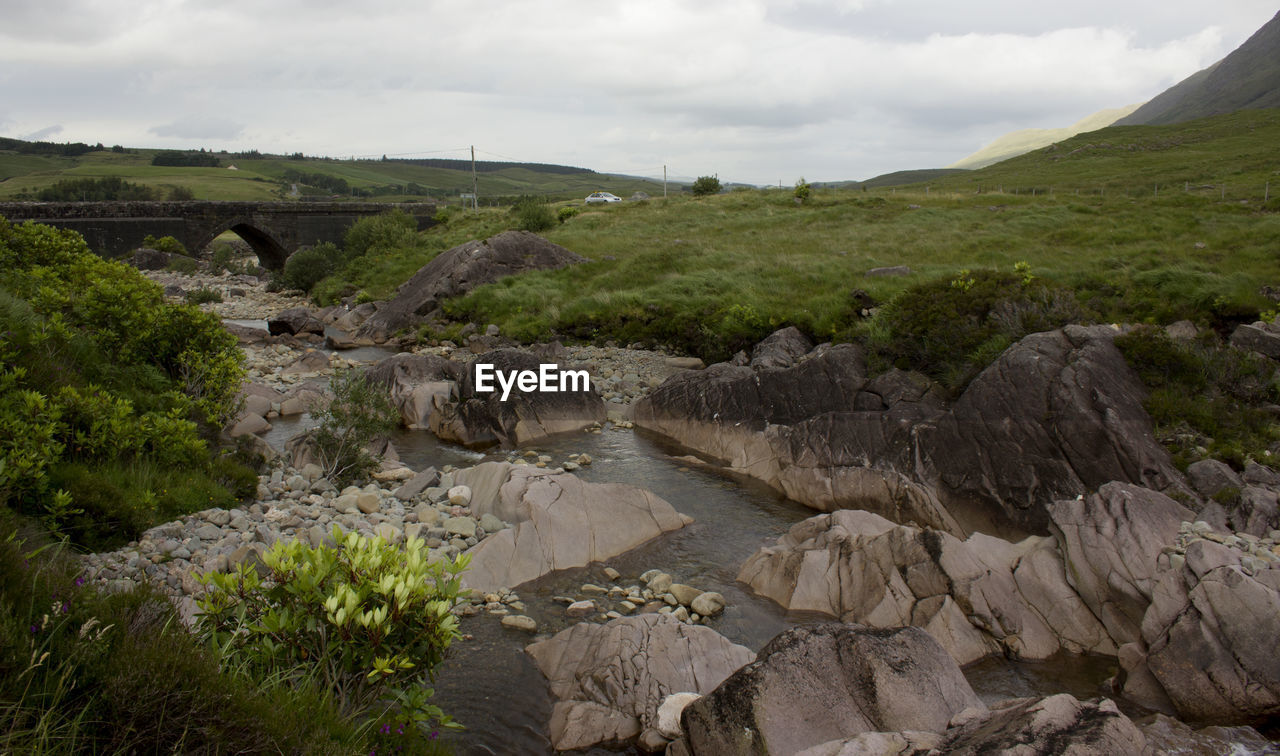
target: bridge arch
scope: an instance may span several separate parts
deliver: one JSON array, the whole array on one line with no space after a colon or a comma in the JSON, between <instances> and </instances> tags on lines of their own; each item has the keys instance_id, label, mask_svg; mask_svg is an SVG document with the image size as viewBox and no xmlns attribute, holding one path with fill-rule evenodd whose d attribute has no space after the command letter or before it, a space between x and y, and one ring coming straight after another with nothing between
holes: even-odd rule
<instances>
[{"instance_id":1,"label":"bridge arch","mask_svg":"<svg viewBox=\"0 0 1280 756\"><path fill-rule=\"evenodd\" d=\"M230 230L246 242L257 256L261 266L270 270L278 271L283 269L285 263L292 251L279 239L270 232L253 223L251 219L240 217L220 223L210 231L206 231L198 243L190 250L194 253L205 248L224 232Z\"/></svg>"}]
</instances>

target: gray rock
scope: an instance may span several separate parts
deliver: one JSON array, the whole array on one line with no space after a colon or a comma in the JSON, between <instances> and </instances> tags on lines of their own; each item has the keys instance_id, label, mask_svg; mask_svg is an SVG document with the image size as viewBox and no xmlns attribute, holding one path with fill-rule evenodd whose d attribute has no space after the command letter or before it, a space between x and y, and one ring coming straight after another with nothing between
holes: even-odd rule
<instances>
[{"instance_id":1,"label":"gray rock","mask_svg":"<svg viewBox=\"0 0 1280 756\"><path fill-rule=\"evenodd\" d=\"M852 625L830 624L788 630L763 647L756 661L738 670L716 689L684 709L683 721L688 749L692 754L795 753L810 747L868 732L915 730L942 732L954 716L968 707L985 708L952 658L920 628L874 630Z\"/></svg>"},{"instance_id":2,"label":"gray rock","mask_svg":"<svg viewBox=\"0 0 1280 756\"><path fill-rule=\"evenodd\" d=\"M750 366L757 368L779 368L790 367L813 348L813 343L792 325L773 333L755 346L750 357Z\"/></svg>"},{"instance_id":3,"label":"gray rock","mask_svg":"<svg viewBox=\"0 0 1280 756\"><path fill-rule=\"evenodd\" d=\"M507 615L502 618L501 622L502 626L530 633L536 633L538 629L537 622L528 616L520 615Z\"/></svg>"},{"instance_id":4,"label":"gray rock","mask_svg":"<svg viewBox=\"0 0 1280 756\"><path fill-rule=\"evenodd\" d=\"M357 509L364 514L371 514L379 511L381 504L380 498L377 494L369 492L361 492L355 496L355 504Z\"/></svg>"},{"instance_id":5,"label":"gray rock","mask_svg":"<svg viewBox=\"0 0 1280 756\"><path fill-rule=\"evenodd\" d=\"M596 743L628 739L658 725L658 709L669 690L707 693L752 657L750 650L732 643L709 628L683 624L662 615L650 614L616 619L604 625L580 623L547 640L530 645L526 650L549 681L552 694L558 700L550 724L552 745L558 750L586 748Z\"/></svg>"},{"instance_id":6,"label":"gray rock","mask_svg":"<svg viewBox=\"0 0 1280 756\"><path fill-rule=\"evenodd\" d=\"M473 488L472 512L481 518L488 513L514 526L498 531L471 550L472 563L461 579L466 587L490 590L503 586L516 586L554 570L606 561L663 533L678 529L692 521L674 510L670 504L643 489L620 484L587 483L573 475L491 461L457 473L456 482Z\"/></svg>"},{"instance_id":7,"label":"gray rock","mask_svg":"<svg viewBox=\"0 0 1280 756\"><path fill-rule=\"evenodd\" d=\"M671 741L682 736L681 715L687 706L700 698L700 694L689 692L681 692L667 695L662 701L657 710L657 728L663 736Z\"/></svg>"},{"instance_id":8,"label":"gray rock","mask_svg":"<svg viewBox=\"0 0 1280 756\"><path fill-rule=\"evenodd\" d=\"M1242 479L1227 465L1220 461L1212 459L1206 459L1190 464L1187 469L1187 476L1195 490L1204 496L1211 497L1227 488L1241 489L1244 485Z\"/></svg>"},{"instance_id":9,"label":"gray rock","mask_svg":"<svg viewBox=\"0 0 1280 756\"><path fill-rule=\"evenodd\" d=\"M438 437L470 446L488 446L496 443L508 446L522 446L554 434L576 431L605 422L607 415L603 399L588 381L585 390L535 391L526 393L513 389L504 402L495 382L491 391L477 391L476 370L473 366L457 385L456 399L438 403L429 421L429 427ZM495 373L507 374L523 371L539 371L542 361L526 352L508 348L480 354L472 365L492 365Z\"/></svg>"},{"instance_id":10,"label":"gray rock","mask_svg":"<svg viewBox=\"0 0 1280 756\"><path fill-rule=\"evenodd\" d=\"M452 535L468 538L473 537L476 531L476 521L468 517L451 517L443 521L443 526L446 532Z\"/></svg>"},{"instance_id":11,"label":"gray rock","mask_svg":"<svg viewBox=\"0 0 1280 756\"><path fill-rule=\"evenodd\" d=\"M717 615L724 610L726 603L725 599L722 594L715 592L704 592L697 596L690 604L690 609L695 613L704 617L709 617Z\"/></svg>"},{"instance_id":12,"label":"gray rock","mask_svg":"<svg viewBox=\"0 0 1280 756\"><path fill-rule=\"evenodd\" d=\"M267 321L268 332L273 336L282 334L295 335L302 333L308 333L323 334L324 326L320 319L311 311L305 308L293 308L281 312Z\"/></svg>"},{"instance_id":13,"label":"gray rock","mask_svg":"<svg viewBox=\"0 0 1280 756\"><path fill-rule=\"evenodd\" d=\"M1275 326L1261 322L1256 322L1252 324L1242 324L1237 327L1230 337L1230 343L1237 348L1260 353L1272 359L1280 359L1280 334Z\"/></svg>"},{"instance_id":14,"label":"gray rock","mask_svg":"<svg viewBox=\"0 0 1280 756\"><path fill-rule=\"evenodd\" d=\"M1146 752L1147 741L1139 728L1108 699L1097 702L1081 702L1067 693L1039 699L1014 699L996 704L986 715L972 719L962 726L948 731L938 750L943 753L970 756L1003 752L1010 749L1029 754L1069 753L1090 754L1141 754Z\"/></svg>"},{"instance_id":15,"label":"gray rock","mask_svg":"<svg viewBox=\"0 0 1280 756\"><path fill-rule=\"evenodd\" d=\"M434 467L428 467L417 474L394 491L393 495L399 500L404 501L412 500L428 488L436 484L439 479L438 473Z\"/></svg>"}]
</instances>

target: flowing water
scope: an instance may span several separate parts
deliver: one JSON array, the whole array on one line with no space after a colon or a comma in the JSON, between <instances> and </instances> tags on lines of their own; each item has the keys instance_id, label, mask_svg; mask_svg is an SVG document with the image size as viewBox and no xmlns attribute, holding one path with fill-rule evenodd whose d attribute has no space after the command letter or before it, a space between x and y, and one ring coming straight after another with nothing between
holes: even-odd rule
<instances>
[{"instance_id":1,"label":"flowing water","mask_svg":"<svg viewBox=\"0 0 1280 756\"><path fill-rule=\"evenodd\" d=\"M561 463L571 453L590 453L594 463L574 473L588 481L628 483L650 489L695 521L608 562L622 573L622 585L634 584L639 574L654 567L673 574L678 581L724 594L729 606L710 626L731 640L757 650L785 628L831 619L785 612L773 602L751 595L734 579L743 560L815 511L789 501L756 481L729 477L678 458L685 452L648 433L607 428L601 433L565 434L530 448ZM502 628L497 617L480 615L462 620L462 631L469 637L455 644L435 683L435 702L467 727L465 734L445 736L460 754L552 753L546 730L553 704L545 681L522 649L534 639L524 632ZM1016 663L994 658L970 666L965 672L977 692L987 703L1011 697L1067 692L1085 699L1099 694L1101 681L1113 673L1113 659L1067 656L1041 663ZM539 623L539 637L546 637L570 625L554 596L576 594L583 583L606 583L601 564L552 574L517 589L528 615ZM393 440L402 461L414 469L449 464L464 466L506 455L482 454L439 441L427 431L400 431ZM311 422L306 417L276 420L266 439L277 448ZM367 347L358 354L343 352L348 359L377 359L389 352ZM617 747L617 751L636 752L634 747Z\"/></svg>"}]
</instances>

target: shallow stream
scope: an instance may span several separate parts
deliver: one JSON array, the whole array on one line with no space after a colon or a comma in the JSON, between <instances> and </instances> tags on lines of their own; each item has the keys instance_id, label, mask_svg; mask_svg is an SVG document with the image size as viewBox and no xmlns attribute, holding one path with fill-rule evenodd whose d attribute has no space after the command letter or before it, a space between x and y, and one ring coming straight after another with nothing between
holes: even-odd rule
<instances>
[{"instance_id":1,"label":"shallow stream","mask_svg":"<svg viewBox=\"0 0 1280 756\"><path fill-rule=\"evenodd\" d=\"M709 625L731 640L757 651L785 628L831 619L784 612L776 603L747 593L735 579L743 560L815 511L786 499L756 481L729 477L678 458L686 452L646 432L607 428L599 433L567 434L529 448L551 456L557 466L573 453L590 453L594 463L574 472L587 481L625 483L647 488L673 504L677 510L694 518L694 523L611 560L608 565L622 572L621 585L635 584L640 573L655 567L672 574L678 581L724 594L729 606ZM497 617L482 614L463 620L462 631L469 637L455 644L435 683L436 703L467 727L466 733L445 736L461 754L553 753L546 733L552 705L546 682L522 649L536 638L501 626ZM1018 663L989 658L964 670L975 690L988 703L1006 698L1066 692L1083 699L1099 695L1102 681L1113 673L1114 659L1066 656L1044 662ZM583 583L607 583L602 564L555 573L516 589L527 610L523 612L539 623L539 638L548 636L571 624L554 596L576 594ZM442 465L468 466L487 459L506 459L504 454L486 455L441 442L426 431L400 431L393 440L402 461L414 469ZM266 438L275 448L310 423L307 417L275 420ZM349 359L377 359L388 351L369 348L342 354ZM639 753L632 747L618 747L615 752Z\"/></svg>"}]
</instances>

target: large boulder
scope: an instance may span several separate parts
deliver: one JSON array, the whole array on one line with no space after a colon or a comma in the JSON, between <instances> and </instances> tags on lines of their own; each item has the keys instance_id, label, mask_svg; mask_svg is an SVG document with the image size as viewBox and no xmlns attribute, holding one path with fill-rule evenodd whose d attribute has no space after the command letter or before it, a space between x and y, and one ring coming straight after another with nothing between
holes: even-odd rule
<instances>
[{"instance_id":1,"label":"large boulder","mask_svg":"<svg viewBox=\"0 0 1280 756\"><path fill-rule=\"evenodd\" d=\"M604 401L592 385L586 371L573 371L582 378L576 385L560 382L563 372L558 364L545 362L526 352L504 348L477 356L456 387L456 399L445 400L437 393L428 421L429 428L440 438L473 447L483 447L493 445L520 446L553 434L575 431L605 421L607 417ZM505 397L495 376L529 372L538 375L542 365L550 365L554 378L549 391L523 391L513 387ZM480 369L489 371L483 392L477 376Z\"/></svg>"},{"instance_id":2,"label":"large boulder","mask_svg":"<svg viewBox=\"0 0 1280 756\"><path fill-rule=\"evenodd\" d=\"M323 334L324 330L324 325L315 312L307 308L291 308L281 312L267 321L268 330L271 335L278 335L282 334L295 335L306 333Z\"/></svg>"},{"instance_id":3,"label":"large boulder","mask_svg":"<svg viewBox=\"0 0 1280 756\"><path fill-rule=\"evenodd\" d=\"M1175 712L1183 718L1224 724L1272 721L1280 714L1280 657L1275 650L1280 633L1280 547L1273 540L1227 535L1187 526L1179 535L1175 546L1162 554L1152 590L1152 601L1141 621L1141 638L1121 649L1120 662L1125 671L1124 694L1151 708Z\"/></svg>"},{"instance_id":4,"label":"large boulder","mask_svg":"<svg viewBox=\"0 0 1280 756\"><path fill-rule=\"evenodd\" d=\"M693 521L675 510L669 503L642 488L616 483L587 483L569 473L554 473L536 468L500 462L489 462L454 473L454 483L472 489L471 509L476 518L488 514L515 525L489 536L469 551L472 563L461 579L466 587L488 591L516 586L555 570L577 567L612 558L666 532L676 530Z\"/></svg>"},{"instance_id":5,"label":"large boulder","mask_svg":"<svg viewBox=\"0 0 1280 756\"><path fill-rule=\"evenodd\" d=\"M1060 651L1114 653L1116 649L1104 629L1067 583L1056 541L1034 536L1017 545L979 533L962 542L946 532L898 525L867 511L842 510L810 518L794 527L773 546L763 548L745 562L737 579L790 610L820 612L848 622L886 629L910 624L925 629L962 665L997 652L1023 659L1045 659Z\"/></svg>"},{"instance_id":6,"label":"large boulder","mask_svg":"<svg viewBox=\"0 0 1280 756\"><path fill-rule=\"evenodd\" d=\"M814 746L871 732L912 731L942 732L956 715L968 708L986 710L954 661L927 633L917 627L877 630L853 625L829 624L788 630L768 643L754 662L737 671L712 692L687 707L683 715L685 747L691 754L795 753Z\"/></svg>"},{"instance_id":7,"label":"large boulder","mask_svg":"<svg viewBox=\"0 0 1280 756\"><path fill-rule=\"evenodd\" d=\"M861 353L856 346L818 347L789 367L714 365L703 371L677 374L634 405L634 421L755 478L816 509L861 508L904 522L910 520L963 537L976 530L1001 534L1047 533L1049 522L1045 504L1085 493L1116 479L1160 490L1186 490L1167 452L1155 441L1149 416L1143 408L1144 388L1113 342L1115 331L1109 327L1072 327L1028 336L1009 349L977 377L949 407L938 390L921 377L899 371L873 379L867 376Z\"/></svg>"},{"instance_id":8,"label":"large boulder","mask_svg":"<svg viewBox=\"0 0 1280 756\"><path fill-rule=\"evenodd\" d=\"M400 411L403 425L411 429L428 429L436 407L453 401L457 383L464 373L464 367L460 364L436 355L401 353L388 358L369 369L367 376L369 380L386 387L393 403Z\"/></svg>"},{"instance_id":9,"label":"large boulder","mask_svg":"<svg viewBox=\"0 0 1280 756\"><path fill-rule=\"evenodd\" d=\"M585 749L597 743L632 739L648 729L658 730L658 708L671 692L709 693L735 670L751 661L754 656L748 648L732 643L708 627L685 624L668 615L655 613L617 619L603 625L579 623L549 639L528 646L526 650L549 681L552 695L558 700L553 709L549 732L556 750Z\"/></svg>"},{"instance_id":10,"label":"large boulder","mask_svg":"<svg viewBox=\"0 0 1280 756\"><path fill-rule=\"evenodd\" d=\"M483 284L490 283L504 277L529 271L558 269L588 260L529 231L507 231L484 241L471 241L441 253L420 269L404 284L400 286L395 297L380 306L363 321L354 335L357 340L365 339L382 343L399 331L414 324L437 307L441 300L461 294Z\"/></svg>"},{"instance_id":11,"label":"large boulder","mask_svg":"<svg viewBox=\"0 0 1280 756\"><path fill-rule=\"evenodd\" d=\"M1129 484L1109 483L1088 497L1053 502L1048 508L1053 530L1064 555L1070 582L1085 604L1101 621L1118 645L1137 640L1156 582L1157 560L1162 550L1173 543L1183 522L1195 518L1192 512L1163 494Z\"/></svg>"}]
</instances>

